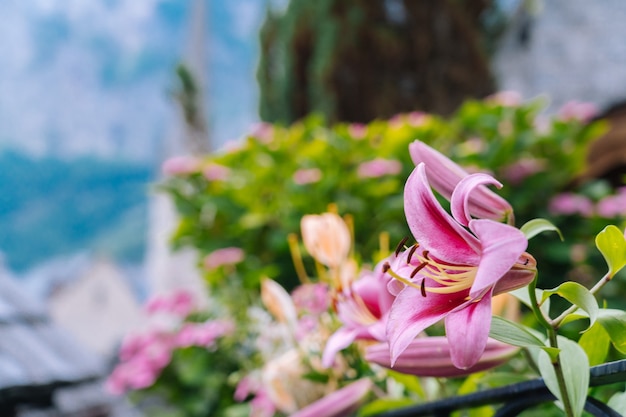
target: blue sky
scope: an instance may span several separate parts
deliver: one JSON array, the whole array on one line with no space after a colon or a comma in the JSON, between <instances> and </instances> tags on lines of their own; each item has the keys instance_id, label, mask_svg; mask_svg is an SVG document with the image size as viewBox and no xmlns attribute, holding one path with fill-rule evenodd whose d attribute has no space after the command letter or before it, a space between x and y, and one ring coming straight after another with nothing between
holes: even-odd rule
<instances>
[{"instance_id":1,"label":"blue sky","mask_svg":"<svg viewBox=\"0 0 626 417\"><path fill-rule=\"evenodd\" d=\"M0 103L0 146L16 147L34 154L57 154L65 157L93 153L107 157L126 157L145 160L159 159L165 139L176 134L176 109L168 95L174 83L173 68L185 53L190 35L188 23L193 0L3 0L0 4ZM207 0L208 12L206 39L208 61L206 66L208 115L213 137L219 144L243 135L257 119L257 90L254 76L257 57L257 32L264 14L265 0Z\"/></svg>"}]
</instances>

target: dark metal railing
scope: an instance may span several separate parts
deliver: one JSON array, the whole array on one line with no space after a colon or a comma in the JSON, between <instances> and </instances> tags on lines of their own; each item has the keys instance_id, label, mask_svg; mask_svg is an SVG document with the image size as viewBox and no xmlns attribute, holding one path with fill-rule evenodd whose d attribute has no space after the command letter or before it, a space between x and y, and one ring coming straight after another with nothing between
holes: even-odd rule
<instances>
[{"instance_id":1,"label":"dark metal railing","mask_svg":"<svg viewBox=\"0 0 626 417\"><path fill-rule=\"evenodd\" d=\"M502 404L493 417L509 417L516 416L522 412L535 406L555 400L555 398L549 391L542 379L537 379L474 393L416 405L390 411L380 414L376 417L416 417L421 416L448 417L455 411L469 409L486 405ZM590 386L600 386L620 382L626 382L626 360L622 360L592 367L590 373ZM592 397L588 397L585 406L585 411L596 417L620 417L623 415Z\"/></svg>"}]
</instances>

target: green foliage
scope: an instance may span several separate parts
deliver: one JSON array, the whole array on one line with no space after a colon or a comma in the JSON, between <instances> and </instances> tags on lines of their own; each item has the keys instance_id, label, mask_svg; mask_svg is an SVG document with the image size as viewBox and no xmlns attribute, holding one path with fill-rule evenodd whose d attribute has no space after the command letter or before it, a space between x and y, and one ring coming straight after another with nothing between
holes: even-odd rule
<instances>
[{"instance_id":1,"label":"green foliage","mask_svg":"<svg viewBox=\"0 0 626 417\"><path fill-rule=\"evenodd\" d=\"M0 249L6 256L9 266L17 271L21 271L51 257L90 249L113 257L122 261L139 261L143 256L147 206L146 201L148 183L152 180L152 173L149 167L135 163L84 158L68 161L51 158L34 158L12 152L5 152L0 155L0 165L4 168L0 179Z\"/></svg>"},{"instance_id":2,"label":"green foliage","mask_svg":"<svg viewBox=\"0 0 626 417\"><path fill-rule=\"evenodd\" d=\"M425 6L418 2L403 2L400 15L392 16L384 2L356 0L291 0L285 10L276 12L269 9L260 36L261 55L257 73L260 89L260 115L263 120L275 123L291 123L311 113L320 113L328 121L368 122L377 117L389 117L402 111L418 109L449 115L468 97L481 97L493 91L493 78L490 73L484 45L496 37L493 27L487 31L482 16L498 8L482 1L436 2ZM435 26L444 22L447 31L437 30ZM492 23L502 20L492 13L489 18Z\"/></svg>"},{"instance_id":3,"label":"green foliage","mask_svg":"<svg viewBox=\"0 0 626 417\"><path fill-rule=\"evenodd\" d=\"M305 271L324 268L307 257L297 274L291 254L301 252L297 237L303 215L332 211L348 216L354 239L353 255L358 263L387 255L408 232L403 211L403 183L414 167L408 148L418 138L470 170L489 171L504 184L498 193L510 202L526 236L533 239L528 250L536 259L540 276L528 287L514 292L533 312L537 321L525 316L524 325L493 316L490 337L528 350L532 365L537 365L553 393L559 397L561 388L566 389L576 415L580 415L588 387L589 365L624 355L624 311L599 307L596 298L602 286L625 264L622 247L624 236L616 226L608 227L597 236L598 253L592 254L594 234L609 222L595 212L560 214L551 209L549 202L583 172L587 144L603 130L602 123L586 125L576 120L540 119L542 103L537 101L519 105L504 105L496 97L481 101L468 101L449 119L422 113L403 114L388 120L376 120L366 125L350 124L326 125L320 116L310 116L290 126L265 125L234 148L201 158L190 172L170 175L159 187L174 199L181 221L172 241L175 245L196 247L201 259L218 249L234 246L242 248L246 256L242 263L204 272L214 294L218 294L234 318L257 298L260 280L268 275L290 290ZM415 380L396 381L402 383L405 395L423 398L429 392ZM361 410L366 414L401 405L403 401L385 398ZM581 190L599 202L609 191L597 183L584 185ZM606 268L601 256L605 257L611 273L594 286ZM485 381L467 379L465 387L476 388ZM575 276L571 272L584 265L584 275ZM325 375L307 374L307 378L319 380ZM576 320L589 319L587 328ZM523 374L533 367L517 367ZM492 410L474 410L477 416Z\"/></svg>"},{"instance_id":4,"label":"green foliage","mask_svg":"<svg viewBox=\"0 0 626 417\"><path fill-rule=\"evenodd\" d=\"M562 348L559 354L560 364L563 374L564 383L571 403L573 414L577 417L582 414L589 386L589 360L584 350L576 343L568 339L559 337L559 346ZM548 355L541 352L538 365L542 376L551 393L556 396L559 400L563 399L556 373L553 365L554 361Z\"/></svg>"},{"instance_id":5,"label":"green foliage","mask_svg":"<svg viewBox=\"0 0 626 417\"><path fill-rule=\"evenodd\" d=\"M598 249L604 257L609 267L609 277L613 276L626 265L626 240L623 233L616 226L610 225L597 235L596 240L596 245Z\"/></svg>"},{"instance_id":6,"label":"green foliage","mask_svg":"<svg viewBox=\"0 0 626 417\"><path fill-rule=\"evenodd\" d=\"M400 115L390 120L376 120L367 125L337 124L327 128L320 117L311 116L289 127L267 126L246 138L238 148L205 157L200 168L191 174L170 176L160 187L174 198L180 217L179 227L173 239L175 246L190 246L198 249L203 256L218 248L236 246L243 248L248 257L239 272L246 275L245 286L254 288L263 272L289 288L295 284L296 278L287 240L288 234L299 233L299 223L302 215L327 211L329 204L335 204L340 214L349 214L354 218L355 252L365 259L373 259L373 254L379 250L379 235L384 232L389 234L391 250L409 232L404 219L403 206L403 185L414 165L407 150L410 142L419 139L448 155L462 165L491 171L505 186L498 192L512 203L518 223L539 217L553 220L546 206L550 198L566 186L583 168L585 146L597 131L576 121L548 120L541 130L536 127L542 103L533 102L515 107L506 107L493 100L466 102L453 117L446 118L420 113ZM359 176L360 164L381 158L400 162L400 171L376 177ZM560 267L561 257L535 250L539 264L549 272L554 261ZM214 164L230 169L225 178L209 180L202 172ZM536 169L518 168L519 160L528 161ZM308 172L314 179L297 181L298 175Z\"/></svg>"}]
</instances>

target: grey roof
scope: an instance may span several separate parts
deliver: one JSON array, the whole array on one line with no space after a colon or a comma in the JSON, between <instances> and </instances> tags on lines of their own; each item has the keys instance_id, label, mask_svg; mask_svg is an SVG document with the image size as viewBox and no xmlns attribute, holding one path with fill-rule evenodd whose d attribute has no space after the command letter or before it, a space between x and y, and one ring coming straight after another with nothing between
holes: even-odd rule
<instances>
[{"instance_id":1,"label":"grey roof","mask_svg":"<svg viewBox=\"0 0 626 417\"><path fill-rule=\"evenodd\" d=\"M96 380L106 374L106 365L102 359L79 346L68 333L51 322L44 309L32 299L7 275L0 273L0 408L40 401L44 398L52 398L55 388L74 385Z\"/></svg>"}]
</instances>

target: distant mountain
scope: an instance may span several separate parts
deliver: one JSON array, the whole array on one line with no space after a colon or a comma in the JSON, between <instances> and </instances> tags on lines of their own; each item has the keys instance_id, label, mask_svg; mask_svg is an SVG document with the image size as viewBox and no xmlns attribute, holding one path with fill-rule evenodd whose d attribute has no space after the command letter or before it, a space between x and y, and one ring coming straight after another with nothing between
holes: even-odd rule
<instances>
[{"instance_id":1,"label":"distant mountain","mask_svg":"<svg viewBox=\"0 0 626 417\"><path fill-rule=\"evenodd\" d=\"M0 37L3 51L0 63L0 146L19 148L38 155L72 156L89 154L105 157L124 157L150 161L160 159L164 140L176 134L177 109L168 95L174 84L174 68L184 54L190 34L189 25L193 0L144 0L140 1L98 0L71 2L60 0L18 1L0 1ZM208 6L206 40L208 61L205 72L208 80L207 107L212 135L218 143L241 136L256 119L257 90L254 76L257 50L257 32L264 14L265 0L241 0L215 1L205 0Z\"/></svg>"},{"instance_id":2,"label":"distant mountain","mask_svg":"<svg viewBox=\"0 0 626 417\"><path fill-rule=\"evenodd\" d=\"M92 0L88 1L42 0L32 1L0 0L0 221L0 248L10 269L21 272L51 258L84 251L108 256L123 262L140 262L145 248L149 187L164 153L165 143L182 134L176 105L171 97L175 84L175 66L189 53L191 16L195 0ZM257 33L263 17L266 0L202 0L206 2L205 65L207 119L214 143L220 144L243 135L257 119L257 89L254 75L257 57Z\"/></svg>"},{"instance_id":3,"label":"distant mountain","mask_svg":"<svg viewBox=\"0 0 626 417\"><path fill-rule=\"evenodd\" d=\"M153 176L152 169L145 164L119 161L110 161L89 157L65 161L50 157L44 158L35 158L11 152L5 152L0 155L1 176L0 182L0 249L10 270L20 272L50 258L80 252L88 252L124 262L141 262L144 253L147 219L147 197Z\"/></svg>"}]
</instances>

